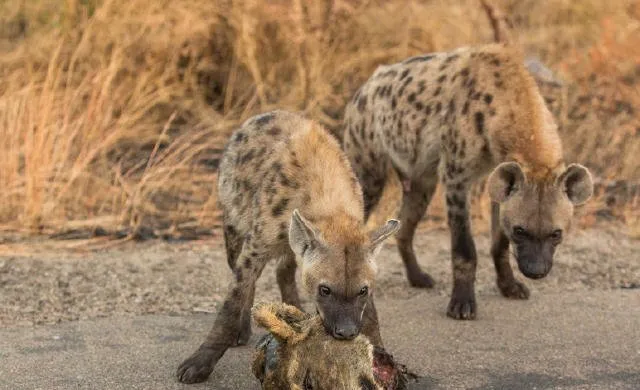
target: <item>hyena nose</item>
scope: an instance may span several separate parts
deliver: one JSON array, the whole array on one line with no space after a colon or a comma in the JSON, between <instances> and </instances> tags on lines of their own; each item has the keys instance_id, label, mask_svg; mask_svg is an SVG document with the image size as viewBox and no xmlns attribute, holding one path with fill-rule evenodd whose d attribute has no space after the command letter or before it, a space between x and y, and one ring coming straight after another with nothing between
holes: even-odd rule
<instances>
[{"instance_id":1,"label":"hyena nose","mask_svg":"<svg viewBox=\"0 0 640 390\"><path fill-rule=\"evenodd\" d=\"M358 328L354 325L345 325L341 326L335 326L333 334L334 338L342 340L350 340L355 338L358 334Z\"/></svg>"}]
</instances>

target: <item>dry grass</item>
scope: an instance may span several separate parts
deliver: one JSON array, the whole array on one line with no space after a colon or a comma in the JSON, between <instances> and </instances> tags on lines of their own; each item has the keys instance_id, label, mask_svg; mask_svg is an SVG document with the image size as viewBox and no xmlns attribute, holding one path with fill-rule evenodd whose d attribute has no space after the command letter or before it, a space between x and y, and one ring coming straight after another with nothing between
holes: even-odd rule
<instances>
[{"instance_id":1,"label":"dry grass","mask_svg":"<svg viewBox=\"0 0 640 390\"><path fill-rule=\"evenodd\" d=\"M277 107L304 111L339 134L342 111L347 100L377 66L415 54L492 41L492 30L478 0L445 1L283 0L265 2L193 0L174 1L148 0L0 0L0 224L3 229L30 232L53 232L101 228L136 233L152 228L157 234L179 234L214 228L218 220L215 199L215 169L226 135L248 116ZM588 164L601 178L640 180L640 7L634 0L527 1L505 0L496 2L514 20L519 40L528 53L538 56L568 82L560 114L567 158ZM614 213L627 221L632 232L640 231L637 207L624 206Z\"/></svg>"}]
</instances>

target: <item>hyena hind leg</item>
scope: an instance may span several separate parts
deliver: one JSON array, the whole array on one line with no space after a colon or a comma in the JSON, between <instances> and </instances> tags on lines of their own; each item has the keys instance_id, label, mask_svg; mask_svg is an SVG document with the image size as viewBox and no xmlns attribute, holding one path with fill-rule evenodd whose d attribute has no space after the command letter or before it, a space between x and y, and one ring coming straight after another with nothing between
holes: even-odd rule
<instances>
[{"instance_id":1,"label":"hyena hind leg","mask_svg":"<svg viewBox=\"0 0 640 390\"><path fill-rule=\"evenodd\" d=\"M416 228L425 213L437 185L437 177L427 182L411 181L410 189L403 191L403 195L402 204L399 216L400 222L400 229L396 236L399 251L405 267L408 280L411 286L421 288L432 288L435 282L431 276L423 271L417 261L413 246L413 241Z\"/></svg>"}]
</instances>

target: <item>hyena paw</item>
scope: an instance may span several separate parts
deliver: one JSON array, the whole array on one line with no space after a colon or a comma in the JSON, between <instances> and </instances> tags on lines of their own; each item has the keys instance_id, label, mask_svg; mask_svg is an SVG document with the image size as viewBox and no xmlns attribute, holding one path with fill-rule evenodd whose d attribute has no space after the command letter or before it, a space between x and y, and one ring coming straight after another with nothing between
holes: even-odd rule
<instances>
[{"instance_id":1,"label":"hyena paw","mask_svg":"<svg viewBox=\"0 0 640 390\"><path fill-rule=\"evenodd\" d=\"M216 362L215 353L212 349L201 347L180 365L177 371L177 377L180 382L188 384L206 381L211 373Z\"/></svg>"},{"instance_id":2,"label":"hyena paw","mask_svg":"<svg viewBox=\"0 0 640 390\"><path fill-rule=\"evenodd\" d=\"M408 274L408 279L411 286L417 288L433 288L435 284L434 280L429 274L422 272L417 272L412 274Z\"/></svg>"},{"instance_id":3,"label":"hyena paw","mask_svg":"<svg viewBox=\"0 0 640 390\"><path fill-rule=\"evenodd\" d=\"M529 289L522 283L514 279L503 282L498 280L498 286L503 296L508 298L525 300L529 298L530 294Z\"/></svg>"},{"instance_id":4,"label":"hyena paw","mask_svg":"<svg viewBox=\"0 0 640 390\"><path fill-rule=\"evenodd\" d=\"M459 320L473 320L476 316L476 306L475 295L472 286L467 288L467 286L460 288L456 286L453 291L452 296L447 309L447 316Z\"/></svg>"}]
</instances>

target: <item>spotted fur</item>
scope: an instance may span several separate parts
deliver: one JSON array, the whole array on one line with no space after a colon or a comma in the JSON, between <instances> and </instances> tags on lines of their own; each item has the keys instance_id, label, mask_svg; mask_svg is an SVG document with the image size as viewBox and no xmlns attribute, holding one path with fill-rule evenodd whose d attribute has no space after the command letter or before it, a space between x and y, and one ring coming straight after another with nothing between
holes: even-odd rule
<instances>
[{"instance_id":1,"label":"spotted fur","mask_svg":"<svg viewBox=\"0 0 640 390\"><path fill-rule=\"evenodd\" d=\"M300 307L295 276L296 268L300 268L304 290L313 300L327 330L335 337L354 338L362 331L377 344L381 344L373 298L375 275L375 254L386 237L397 231L397 221L390 221L380 229L370 232L365 229L361 187L337 141L321 126L294 113L274 111L249 119L230 137L221 160L218 181L218 198L223 214L223 227L228 263L235 275L212 329L199 349L178 368L178 377L181 382L191 383L206 380L216 363L229 347L246 343L251 333L250 310L253 304L256 281L269 260L278 259L277 280L284 302ZM333 292L319 296L319 285ZM335 302L332 297L341 298Z\"/></svg>"}]
</instances>

